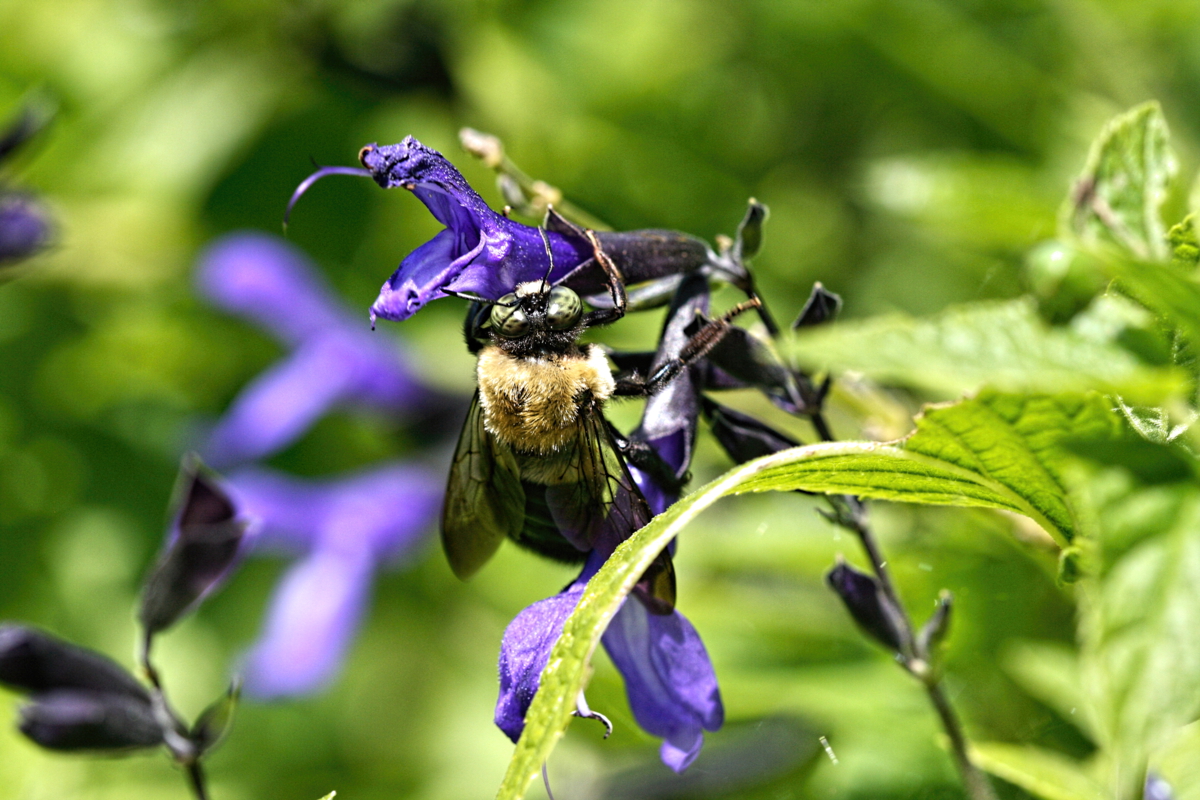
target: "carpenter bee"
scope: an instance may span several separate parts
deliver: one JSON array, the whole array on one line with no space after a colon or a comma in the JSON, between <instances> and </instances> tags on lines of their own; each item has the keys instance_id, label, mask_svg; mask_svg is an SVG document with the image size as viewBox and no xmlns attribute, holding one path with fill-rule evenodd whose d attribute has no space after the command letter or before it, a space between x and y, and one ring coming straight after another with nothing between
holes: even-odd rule
<instances>
[{"instance_id":1,"label":"carpenter bee","mask_svg":"<svg viewBox=\"0 0 1200 800\"><path fill-rule=\"evenodd\" d=\"M651 519L651 513L626 464L626 457L656 478L679 481L649 446L623 438L602 414L605 402L613 396L647 396L661 389L691 363L704 356L730 328L732 316L756 304L754 300L703 326L686 344L679 355L648 378L615 378L603 351L594 344L579 345L578 338L587 329L613 323L624 315L627 303L622 277L591 231L582 231L593 247L595 260L606 274L612 307L586 312L578 294L566 286L551 286L546 279L518 284L512 292L491 303L475 297L464 327L468 344L477 355L477 388L453 458L442 515L442 540L452 571L462 579L470 577L492 556L504 538L549 557L566 562L582 562L594 548L612 549ZM675 578L670 553L665 549L638 583L635 592L654 613L670 614L675 602Z\"/></svg>"}]
</instances>

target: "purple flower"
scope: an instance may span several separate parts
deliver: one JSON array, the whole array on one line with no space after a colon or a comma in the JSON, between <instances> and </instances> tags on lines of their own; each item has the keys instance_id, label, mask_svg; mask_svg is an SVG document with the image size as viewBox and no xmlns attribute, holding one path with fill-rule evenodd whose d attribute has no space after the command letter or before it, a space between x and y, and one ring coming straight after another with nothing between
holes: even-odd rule
<instances>
[{"instance_id":1,"label":"purple flower","mask_svg":"<svg viewBox=\"0 0 1200 800\"><path fill-rule=\"evenodd\" d=\"M689 767L703 745L703 730L714 731L722 727L724 712L714 671L703 642L689 621L677 611L667 615L653 615L637 597L627 597L601 639L604 647L625 681L628 700L637 721L645 731L664 739L660 752L662 761L678 773ZM608 556L600 551L592 551L579 577L560 593L527 607L508 625L503 638L499 663L500 689L494 723L516 743L524 727L524 721L552 649L589 580Z\"/></svg>"},{"instance_id":2,"label":"purple flower","mask_svg":"<svg viewBox=\"0 0 1200 800\"><path fill-rule=\"evenodd\" d=\"M0 193L0 264L27 258L46 246L50 239L50 225L45 211L40 204L27 195L15 193Z\"/></svg>"},{"instance_id":3,"label":"purple flower","mask_svg":"<svg viewBox=\"0 0 1200 800\"><path fill-rule=\"evenodd\" d=\"M259 468L247 468L229 476L228 485L246 515L261 521L253 543L256 549L282 551L300 556L283 578L272 599L263 634L246 657L246 690L254 696L269 698L308 693L327 685L336 675L367 606L374 574L380 563L394 562L409 554L423 539L439 508L442 492L441 481L424 469L411 465L391 464L332 481L306 481Z\"/></svg>"},{"instance_id":4,"label":"purple flower","mask_svg":"<svg viewBox=\"0 0 1200 800\"><path fill-rule=\"evenodd\" d=\"M391 341L374 333L342 307L302 253L279 238L256 233L240 233L220 239L201 256L197 279L200 293L218 307L247 318L274 334L293 351L246 387L210 434L205 453L208 462L219 468L268 456L293 442L332 407L351 403L403 414L426 404L435 396L417 382L402 354Z\"/></svg>"},{"instance_id":5,"label":"purple flower","mask_svg":"<svg viewBox=\"0 0 1200 800\"><path fill-rule=\"evenodd\" d=\"M452 293L468 293L494 300L513 290L517 283L543 278L550 267L545 245L537 229L511 220L492 210L444 156L409 136L400 144L364 147L359 159L379 185L385 188L403 187L413 192L446 229L408 255L383 287L371 310L372 316L398 321L407 319L430 300ZM585 239L548 231L547 237L555 261L549 280L557 284L592 258L592 251Z\"/></svg>"}]
</instances>

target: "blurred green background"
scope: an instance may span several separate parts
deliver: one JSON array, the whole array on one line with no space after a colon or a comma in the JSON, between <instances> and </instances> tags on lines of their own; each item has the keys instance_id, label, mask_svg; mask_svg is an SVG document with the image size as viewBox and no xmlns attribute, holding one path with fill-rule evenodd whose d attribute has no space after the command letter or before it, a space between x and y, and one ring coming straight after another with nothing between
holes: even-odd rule
<instances>
[{"instance_id":1,"label":"blurred green background","mask_svg":"<svg viewBox=\"0 0 1200 800\"><path fill-rule=\"evenodd\" d=\"M246 382L281 353L266 335L206 307L192 295L194 257L211 238L242 227L276 232L290 190L318 164L353 164L359 146L413 135L448 155L493 205L501 205L491 174L459 150L455 131L464 124L501 135L513 160L616 228L672 227L708 238L733 231L751 195L772 207L757 268L764 296L781 318L796 314L815 279L841 294L850 318L898 309L924 315L959 301L1021 294L1023 253L1054 232L1058 205L1104 119L1148 97L1162 100L1185 175L1193 173L1200 112L1200 4L1144 0L634 0L541 2L381 0L0 0L0 116L36 97L58 104L53 126L6 169L5 180L38 191L56 215L59 241L0 290L0 618L27 620L132 663L136 586L159 543L177 462L200 420L214 418ZM657 742L635 727L614 668L599 654L588 700L618 725L607 743L593 725L575 724L548 767L558 798L961 798L921 690L860 636L821 578L839 552L858 561L856 545L815 514L814 500L783 496L726 500L688 531L678 558L680 607L705 638L721 681L729 721L682 780L657 762ZM492 796L512 748L491 722L500 634L519 609L560 589L572 572L509 547L470 585L455 581L431 538L420 557L378 581L374 609L341 679L322 697L276 705L245 704L228 743L209 762L214 798L413 798L446 800ZM1019 689L1008 669L1028 640L1071 641L1073 606L1054 584L1054 555L1027 526L997 514L878 506L875 518L906 600L921 620L941 587L958 596L947 683L971 733L990 740L1034 742L1082 756L1088 746L1071 725ZM383 279L439 226L414 198L355 179L323 181L297 206L289 232L363 318ZM285 563L258 558L160 647L169 687L189 715L221 691L237 656L257 634L265 601ZM160 756L101 761L45 755L18 736L7 721L15 696L0 694L0 798L185 798L184 784ZM336 413L271 463L302 475L327 475L406 452L411 439L393 420ZM441 301L404 324L382 323L379 333L410 349L431 383L467 393L473 364L458 340L459 302ZM833 417L839 437L896 438L923 399L847 381ZM647 347L659 320L648 314L604 334L615 345ZM702 481L728 466L705 439L695 471ZM628 427L639 411L627 404L612 415ZM448 449L423 457L444 465Z\"/></svg>"}]
</instances>

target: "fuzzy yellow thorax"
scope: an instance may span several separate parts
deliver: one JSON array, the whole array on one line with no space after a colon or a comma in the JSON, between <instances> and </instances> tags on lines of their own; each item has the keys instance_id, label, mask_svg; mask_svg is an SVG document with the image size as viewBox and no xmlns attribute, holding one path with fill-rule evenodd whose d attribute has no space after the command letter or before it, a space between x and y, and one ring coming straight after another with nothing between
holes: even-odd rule
<instances>
[{"instance_id":1,"label":"fuzzy yellow thorax","mask_svg":"<svg viewBox=\"0 0 1200 800\"><path fill-rule=\"evenodd\" d=\"M552 355L533 358L518 358L490 344L479 353L477 375L485 429L499 440L519 452L542 454L553 453L574 440L578 434L581 410L592 403L601 404L613 394L615 383L605 355L596 345L586 345L578 355Z\"/></svg>"}]
</instances>

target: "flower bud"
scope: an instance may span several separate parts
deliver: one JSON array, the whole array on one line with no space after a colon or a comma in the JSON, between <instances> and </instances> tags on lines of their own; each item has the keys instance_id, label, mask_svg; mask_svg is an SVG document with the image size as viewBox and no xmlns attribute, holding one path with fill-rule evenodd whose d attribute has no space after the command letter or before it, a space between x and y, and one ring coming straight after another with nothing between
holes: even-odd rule
<instances>
[{"instance_id":1,"label":"flower bud","mask_svg":"<svg viewBox=\"0 0 1200 800\"><path fill-rule=\"evenodd\" d=\"M793 330L803 327L813 326L833 321L841 309L842 301L840 296L827 290L819 281L813 285L810 295L797 318L792 324Z\"/></svg>"},{"instance_id":2,"label":"flower bud","mask_svg":"<svg viewBox=\"0 0 1200 800\"><path fill-rule=\"evenodd\" d=\"M149 702L122 695L67 690L36 695L31 703L20 708L19 728L23 734L42 747L57 750L123 750L152 747L162 743L163 733Z\"/></svg>"},{"instance_id":3,"label":"flower bud","mask_svg":"<svg viewBox=\"0 0 1200 800\"><path fill-rule=\"evenodd\" d=\"M904 652L907 637L901 615L884 593L875 578L852 568L842 560L826 576L827 582L843 601L851 615L864 632L895 652Z\"/></svg>"},{"instance_id":4,"label":"flower bud","mask_svg":"<svg viewBox=\"0 0 1200 800\"><path fill-rule=\"evenodd\" d=\"M239 680L235 680L226 693L211 704L202 712L193 726L189 737L199 753L207 752L217 745L226 734L232 724L233 718L240 696L241 685Z\"/></svg>"},{"instance_id":5,"label":"flower bud","mask_svg":"<svg viewBox=\"0 0 1200 800\"><path fill-rule=\"evenodd\" d=\"M752 197L748 202L748 206L746 214L738 227L734 250L736 260L740 262L753 257L759 251L762 241L762 225L769 213L769 208Z\"/></svg>"},{"instance_id":6,"label":"flower bud","mask_svg":"<svg viewBox=\"0 0 1200 800\"><path fill-rule=\"evenodd\" d=\"M724 406L706 397L702 397L703 412L716 439L733 461L739 464L789 448L799 446L799 442L752 417Z\"/></svg>"},{"instance_id":7,"label":"flower bud","mask_svg":"<svg viewBox=\"0 0 1200 800\"><path fill-rule=\"evenodd\" d=\"M172 538L144 587L139 618L148 636L169 627L219 584L235 560L245 529L244 523L236 518L236 507L216 482L204 472L197 458L187 457L182 468L184 499L177 518Z\"/></svg>"},{"instance_id":8,"label":"flower bud","mask_svg":"<svg viewBox=\"0 0 1200 800\"><path fill-rule=\"evenodd\" d=\"M16 690L31 693L41 693L59 690L80 690L102 694L121 695L149 704L149 696L145 688L125 669L105 656L67 642L35 629L16 625L0 625L0 682Z\"/></svg>"},{"instance_id":9,"label":"flower bud","mask_svg":"<svg viewBox=\"0 0 1200 800\"><path fill-rule=\"evenodd\" d=\"M953 595L949 591L943 590L940 594L933 614L917 634L916 652L919 656L928 660L932 652L940 643L948 632L952 614Z\"/></svg>"}]
</instances>

